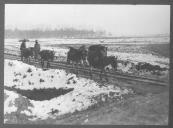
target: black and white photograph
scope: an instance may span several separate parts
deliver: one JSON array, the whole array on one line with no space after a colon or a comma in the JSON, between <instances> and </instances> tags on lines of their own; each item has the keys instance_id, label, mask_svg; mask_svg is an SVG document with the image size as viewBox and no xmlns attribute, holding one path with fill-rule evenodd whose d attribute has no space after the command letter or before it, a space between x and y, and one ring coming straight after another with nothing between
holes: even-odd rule
<instances>
[{"instance_id":1,"label":"black and white photograph","mask_svg":"<svg viewBox=\"0 0 173 128\"><path fill-rule=\"evenodd\" d=\"M156 5L104 4L5 4L4 25L4 109L4 124L33 124L68 125L168 125L169 115L169 88L170 54L170 5Z\"/></svg>"}]
</instances>

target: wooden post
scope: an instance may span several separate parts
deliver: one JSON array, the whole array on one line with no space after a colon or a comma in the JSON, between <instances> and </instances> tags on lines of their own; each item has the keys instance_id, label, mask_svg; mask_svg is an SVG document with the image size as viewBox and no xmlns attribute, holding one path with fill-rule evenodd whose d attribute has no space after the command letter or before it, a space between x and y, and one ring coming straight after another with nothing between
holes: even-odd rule
<instances>
[{"instance_id":1,"label":"wooden post","mask_svg":"<svg viewBox=\"0 0 173 128\"><path fill-rule=\"evenodd\" d=\"M44 69L47 69L47 61L43 61L43 65Z\"/></svg>"},{"instance_id":2,"label":"wooden post","mask_svg":"<svg viewBox=\"0 0 173 128\"><path fill-rule=\"evenodd\" d=\"M89 75L90 73L90 79L92 79L92 66L90 69Z\"/></svg>"},{"instance_id":3,"label":"wooden post","mask_svg":"<svg viewBox=\"0 0 173 128\"><path fill-rule=\"evenodd\" d=\"M77 63L76 70L76 75L78 78L78 65Z\"/></svg>"},{"instance_id":4,"label":"wooden post","mask_svg":"<svg viewBox=\"0 0 173 128\"><path fill-rule=\"evenodd\" d=\"M74 70L74 63L72 63L72 68L71 72L74 73L73 68Z\"/></svg>"}]
</instances>

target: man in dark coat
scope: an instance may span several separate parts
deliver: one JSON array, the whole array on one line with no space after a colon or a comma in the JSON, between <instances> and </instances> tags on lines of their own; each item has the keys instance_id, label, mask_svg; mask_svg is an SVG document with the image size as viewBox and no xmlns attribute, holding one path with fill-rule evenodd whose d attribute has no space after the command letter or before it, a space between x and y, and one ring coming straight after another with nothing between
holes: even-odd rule
<instances>
[{"instance_id":1,"label":"man in dark coat","mask_svg":"<svg viewBox=\"0 0 173 128\"><path fill-rule=\"evenodd\" d=\"M35 59L38 59L38 57L40 50L40 45L36 39L35 42L34 49L35 55Z\"/></svg>"},{"instance_id":2,"label":"man in dark coat","mask_svg":"<svg viewBox=\"0 0 173 128\"><path fill-rule=\"evenodd\" d=\"M21 61L23 61L23 53L26 48L26 43L25 42L27 41L23 40L20 46L21 56Z\"/></svg>"}]
</instances>

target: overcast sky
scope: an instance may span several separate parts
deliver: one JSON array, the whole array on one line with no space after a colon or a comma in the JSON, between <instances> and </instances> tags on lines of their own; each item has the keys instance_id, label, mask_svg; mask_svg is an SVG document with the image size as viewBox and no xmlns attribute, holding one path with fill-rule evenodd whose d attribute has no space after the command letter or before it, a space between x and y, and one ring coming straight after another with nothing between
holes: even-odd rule
<instances>
[{"instance_id":1,"label":"overcast sky","mask_svg":"<svg viewBox=\"0 0 173 128\"><path fill-rule=\"evenodd\" d=\"M28 29L41 28L56 28L69 27L89 29L100 30L104 30L113 34L114 35L130 35L161 34L165 34L165 33L169 34L170 30L170 5L80 5L48 4L10 4L5 4L5 27L8 28Z\"/></svg>"}]
</instances>

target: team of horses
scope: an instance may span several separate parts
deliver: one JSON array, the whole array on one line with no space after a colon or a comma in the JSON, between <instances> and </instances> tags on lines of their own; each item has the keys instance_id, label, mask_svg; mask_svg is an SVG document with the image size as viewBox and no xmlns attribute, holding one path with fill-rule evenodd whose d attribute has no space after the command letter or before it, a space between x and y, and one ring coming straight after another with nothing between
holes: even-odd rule
<instances>
[{"instance_id":1,"label":"team of horses","mask_svg":"<svg viewBox=\"0 0 173 128\"><path fill-rule=\"evenodd\" d=\"M30 47L28 48L24 48L21 52L21 60L24 61L25 60L29 62L30 61L30 57L34 57L34 47Z\"/></svg>"},{"instance_id":2,"label":"team of horses","mask_svg":"<svg viewBox=\"0 0 173 128\"><path fill-rule=\"evenodd\" d=\"M43 69L44 66L44 62L47 62L47 66L45 67L49 68L50 66L50 61L51 63L54 59L55 52L50 50L43 50L38 53L39 54L39 58L36 59L42 60L41 61L41 65ZM30 62L30 58L34 58L36 62L35 51L33 47L30 47L28 48L23 49L21 56L21 60L23 61Z\"/></svg>"},{"instance_id":3,"label":"team of horses","mask_svg":"<svg viewBox=\"0 0 173 128\"><path fill-rule=\"evenodd\" d=\"M78 48L69 47L69 50L67 54L67 62L70 63L75 64L73 63L78 64L87 65L92 66L92 67L101 69L110 64L114 67L117 66L116 59L115 57L111 56L108 57L107 54L107 47L100 45L92 45L87 49L86 50L85 46L81 46L81 47L77 49Z\"/></svg>"},{"instance_id":4,"label":"team of horses","mask_svg":"<svg viewBox=\"0 0 173 128\"><path fill-rule=\"evenodd\" d=\"M77 49L78 48L69 47L69 50L67 54L67 61L68 63L77 64L87 65L91 66L95 68L101 69L106 68L104 67L110 64L115 70L117 67L117 58L116 58L113 56L107 56L107 47L100 45L92 45L87 49L86 50L85 46L81 46L81 47Z\"/></svg>"},{"instance_id":5,"label":"team of horses","mask_svg":"<svg viewBox=\"0 0 173 128\"><path fill-rule=\"evenodd\" d=\"M88 65L95 68L101 69L101 73L103 73L105 71L105 67L108 65L110 65L115 69L117 69L117 58L116 58L113 56L107 56L107 47L100 45L91 45L87 50L84 45L79 48L69 47L69 50L67 54L67 63L78 64L84 65L82 66ZM50 62L54 60L55 52L50 50L43 50L39 52L40 59L41 61L41 65L43 69L44 65L45 60L47 63L47 68L51 67L50 66ZM25 60L30 61L29 58L32 57L34 58L34 48L32 47L28 47L30 48L25 48L21 57L23 61L23 56Z\"/></svg>"},{"instance_id":6,"label":"team of horses","mask_svg":"<svg viewBox=\"0 0 173 128\"><path fill-rule=\"evenodd\" d=\"M92 45L87 49L86 50L85 46L81 46L81 47L77 49L78 48L69 47L69 52L67 54L67 61L68 63L77 64L88 65L92 68L93 67L99 69L101 69L100 77L100 79L102 79L102 75L101 74L104 73L106 79L108 82L108 79L106 75L105 68L106 66L111 65L111 66L115 71L117 68L117 58L113 56L107 56L107 47L100 45Z\"/></svg>"},{"instance_id":7,"label":"team of horses","mask_svg":"<svg viewBox=\"0 0 173 128\"><path fill-rule=\"evenodd\" d=\"M112 69L116 71L117 69L118 62L117 57L113 56L107 56L107 47L106 47L102 45L92 45L87 48L84 45L78 48L70 47L69 46L69 50L67 54L67 63L70 64L74 65L75 64L79 65L79 64L84 66L86 65L91 67L91 71L93 66L93 68L96 68L101 70L100 74L105 73L104 74L106 77L106 69L108 69L107 66L111 66ZM44 67L44 63L46 60L47 64L47 68L51 67L50 66L50 62L52 62L53 61L55 56L55 52L51 50L43 50L39 52L39 54L42 68ZM149 71L155 73L158 71L164 71L168 69L164 68L161 68L161 67L157 65L155 66L145 62L143 63L141 62L136 65L132 67L134 68L138 71L144 70ZM24 49L23 54L21 58L29 59L30 57L34 57L34 49L33 47L29 47L29 48ZM100 75L100 79L102 79L102 75L101 75ZM106 79L107 80L108 80L107 76Z\"/></svg>"}]
</instances>

